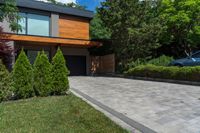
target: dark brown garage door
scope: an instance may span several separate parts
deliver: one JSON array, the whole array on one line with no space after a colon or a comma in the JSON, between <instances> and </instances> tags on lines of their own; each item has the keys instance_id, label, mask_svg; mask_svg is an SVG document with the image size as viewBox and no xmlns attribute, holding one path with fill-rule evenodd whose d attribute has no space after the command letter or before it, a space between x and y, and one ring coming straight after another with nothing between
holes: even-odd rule
<instances>
[{"instance_id":1,"label":"dark brown garage door","mask_svg":"<svg viewBox=\"0 0 200 133\"><path fill-rule=\"evenodd\" d=\"M70 70L70 75L73 76L83 76L81 75L85 76L86 74L86 56L76 56L66 55L65 57L68 69Z\"/></svg>"}]
</instances>

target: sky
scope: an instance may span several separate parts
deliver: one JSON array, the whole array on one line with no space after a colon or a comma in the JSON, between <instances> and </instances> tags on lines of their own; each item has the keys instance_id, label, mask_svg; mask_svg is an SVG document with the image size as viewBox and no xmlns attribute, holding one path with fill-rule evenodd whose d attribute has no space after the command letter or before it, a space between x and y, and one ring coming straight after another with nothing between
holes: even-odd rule
<instances>
[{"instance_id":1,"label":"sky","mask_svg":"<svg viewBox=\"0 0 200 133\"><path fill-rule=\"evenodd\" d=\"M100 2L104 1L102 0L77 0L77 4L78 3L81 5L86 6L88 10L95 11L96 7L99 7L100 6Z\"/></svg>"},{"instance_id":2,"label":"sky","mask_svg":"<svg viewBox=\"0 0 200 133\"><path fill-rule=\"evenodd\" d=\"M96 7L100 6L100 2L105 1L103 0L57 0L57 1L65 3L69 3L72 2L77 3L81 5L86 6L88 10L95 11ZM46 0L41 0L44 1Z\"/></svg>"}]
</instances>

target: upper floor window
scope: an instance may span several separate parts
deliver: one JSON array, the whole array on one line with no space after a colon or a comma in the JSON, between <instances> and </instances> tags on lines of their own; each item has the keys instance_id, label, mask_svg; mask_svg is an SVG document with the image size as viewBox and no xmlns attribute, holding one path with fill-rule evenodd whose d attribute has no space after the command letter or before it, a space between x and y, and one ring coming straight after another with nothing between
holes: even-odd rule
<instances>
[{"instance_id":1,"label":"upper floor window","mask_svg":"<svg viewBox=\"0 0 200 133\"><path fill-rule=\"evenodd\" d=\"M17 32L20 34L36 35L43 36L49 36L50 34L50 17L48 16L40 15L36 14L24 13L20 13L21 18L19 22L20 26L21 24L22 30L22 31Z\"/></svg>"}]
</instances>

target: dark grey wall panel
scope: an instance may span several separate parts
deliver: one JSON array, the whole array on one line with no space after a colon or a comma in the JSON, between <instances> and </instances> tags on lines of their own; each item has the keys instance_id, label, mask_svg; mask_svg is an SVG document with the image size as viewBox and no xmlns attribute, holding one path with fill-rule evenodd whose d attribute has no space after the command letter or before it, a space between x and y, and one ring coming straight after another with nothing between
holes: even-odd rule
<instances>
[{"instance_id":1,"label":"dark grey wall panel","mask_svg":"<svg viewBox=\"0 0 200 133\"><path fill-rule=\"evenodd\" d=\"M59 13L71 15L83 17L90 19L94 18L93 17L93 12L91 11L77 9L75 8L65 7L53 4L39 1L31 0L16 0L17 2L17 6L20 7L33 9L45 11ZM3 0L0 0L0 3L3 3Z\"/></svg>"}]
</instances>

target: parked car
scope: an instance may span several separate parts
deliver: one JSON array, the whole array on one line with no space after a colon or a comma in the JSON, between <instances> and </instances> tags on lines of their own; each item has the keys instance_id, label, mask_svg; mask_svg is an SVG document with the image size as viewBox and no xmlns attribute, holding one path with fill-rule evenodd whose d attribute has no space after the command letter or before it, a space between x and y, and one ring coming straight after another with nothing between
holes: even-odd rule
<instances>
[{"instance_id":1,"label":"parked car","mask_svg":"<svg viewBox=\"0 0 200 133\"><path fill-rule=\"evenodd\" d=\"M188 66L200 66L200 51L199 51L197 52L196 52L193 54L185 58L179 59L173 61L168 65L173 66L181 66L179 67Z\"/></svg>"}]
</instances>

